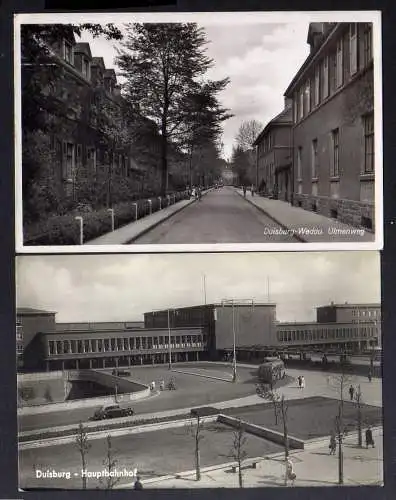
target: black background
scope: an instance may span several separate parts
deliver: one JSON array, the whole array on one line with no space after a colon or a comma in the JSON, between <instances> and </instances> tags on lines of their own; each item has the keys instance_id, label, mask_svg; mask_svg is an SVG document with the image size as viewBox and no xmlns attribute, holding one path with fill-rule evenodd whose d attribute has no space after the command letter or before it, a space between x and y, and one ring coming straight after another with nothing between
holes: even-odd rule
<instances>
[{"instance_id":1,"label":"black background","mask_svg":"<svg viewBox=\"0 0 396 500\"><path fill-rule=\"evenodd\" d=\"M395 405L396 357L396 161L395 77L396 57L396 8L392 6L392 1L319 1L315 0L301 2L288 0L255 1L175 0L128 1L112 0L110 12L121 10L138 11L236 11L273 10L277 11L300 10L382 10L383 120L384 184L384 248L381 253L383 322L382 328L384 361L383 380L384 422L384 465L385 487L265 488L245 488L241 490L204 490L82 491L30 491L18 492L17 426L15 348L15 263L14 200L13 73L13 14L19 12L39 12L74 11L80 12L101 11L92 7L93 1L37 0L0 0L0 221L0 343L0 499L103 499L139 497L156 498L167 498L244 499L309 499L313 498L330 499L390 499L396 497L396 409Z\"/></svg>"}]
</instances>

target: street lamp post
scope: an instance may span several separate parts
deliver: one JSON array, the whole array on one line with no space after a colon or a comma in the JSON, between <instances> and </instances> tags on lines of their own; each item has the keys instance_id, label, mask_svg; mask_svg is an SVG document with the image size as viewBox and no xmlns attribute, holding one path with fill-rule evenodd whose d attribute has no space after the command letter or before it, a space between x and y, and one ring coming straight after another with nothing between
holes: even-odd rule
<instances>
[{"instance_id":1,"label":"street lamp post","mask_svg":"<svg viewBox=\"0 0 396 500\"><path fill-rule=\"evenodd\" d=\"M168 326L168 339L169 357L169 362L168 367L170 371L172 368L171 349L171 336L170 317L170 311L168 308L167 312Z\"/></svg>"}]
</instances>

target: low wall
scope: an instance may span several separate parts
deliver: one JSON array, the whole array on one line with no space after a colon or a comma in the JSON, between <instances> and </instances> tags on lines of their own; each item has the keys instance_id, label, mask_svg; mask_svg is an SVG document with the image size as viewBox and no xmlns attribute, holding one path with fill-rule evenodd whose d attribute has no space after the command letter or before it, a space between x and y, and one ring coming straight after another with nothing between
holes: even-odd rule
<instances>
[{"instance_id":1,"label":"low wall","mask_svg":"<svg viewBox=\"0 0 396 500\"><path fill-rule=\"evenodd\" d=\"M60 371L48 371L50 372L28 373L18 373L17 376L17 381L18 385L21 383L25 382L29 382L43 380L62 378L64 374L64 372Z\"/></svg>"},{"instance_id":2,"label":"low wall","mask_svg":"<svg viewBox=\"0 0 396 500\"><path fill-rule=\"evenodd\" d=\"M118 387L117 402L114 394L104 396L53 403L42 404L35 406L27 406L18 409L18 415L24 415L37 414L58 411L70 410L78 408L88 408L119 403L124 404L142 399L150 395L150 388L144 385L117 377L112 375L92 370L83 370L79 371L75 370L67 372L59 372L69 383L75 381L92 381L111 388L114 393L115 383Z\"/></svg>"},{"instance_id":3,"label":"low wall","mask_svg":"<svg viewBox=\"0 0 396 500\"><path fill-rule=\"evenodd\" d=\"M239 419L222 414L218 415L218 421L222 423L233 427L237 427L240 422L243 429L247 432L281 445L284 446L284 438L283 433L271 430L270 429L255 425ZM288 438L290 448L299 449L304 449L304 441L289 435Z\"/></svg>"}]
</instances>

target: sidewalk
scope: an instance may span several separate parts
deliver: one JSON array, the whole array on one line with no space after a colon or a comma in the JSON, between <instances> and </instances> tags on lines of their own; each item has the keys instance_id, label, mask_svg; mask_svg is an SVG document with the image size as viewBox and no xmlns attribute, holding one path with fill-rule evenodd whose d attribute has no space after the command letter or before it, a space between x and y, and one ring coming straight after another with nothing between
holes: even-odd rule
<instances>
[{"instance_id":1,"label":"sidewalk","mask_svg":"<svg viewBox=\"0 0 396 500\"><path fill-rule=\"evenodd\" d=\"M198 200L193 198L186 200L182 200L176 203L126 225L112 232L107 233L99 237L85 243L85 245L122 245L132 243L137 239L152 229ZM210 189L202 193L202 196L206 195L210 190Z\"/></svg>"},{"instance_id":2,"label":"sidewalk","mask_svg":"<svg viewBox=\"0 0 396 500\"><path fill-rule=\"evenodd\" d=\"M344 438L344 485L352 486L365 485L383 485L383 429L372 430L376 447L367 449L358 447L356 434ZM289 454L297 477L293 486L336 486L338 482L338 456L329 455L328 441L310 447L303 451L294 451ZM201 470L201 481L195 481L195 471L190 471L161 478L143 480L144 489L191 488L238 488L238 474L231 471L231 463L222 465L222 469L208 467ZM269 487L284 486L284 474L285 470L283 453L263 457L257 464L257 469L246 467L243 471L244 487ZM134 487L130 484L121 487Z\"/></svg>"},{"instance_id":3,"label":"sidewalk","mask_svg":"<svg viewBox=\"0 0 396 500\"><path fill-rule=\"evenodd\" d=\"M301 208L295 207L284 201L271 199L257 195L252 196L249 190L245 199L282 227L286 234L293 234L300 242L315 243L343 242L346 243L351 242L355 243L374 242L376 238L374 234L364 229L345 224L338 221ZM243 191L237 188L236 192L243 197Z\"/></svg>"}]
</instances>

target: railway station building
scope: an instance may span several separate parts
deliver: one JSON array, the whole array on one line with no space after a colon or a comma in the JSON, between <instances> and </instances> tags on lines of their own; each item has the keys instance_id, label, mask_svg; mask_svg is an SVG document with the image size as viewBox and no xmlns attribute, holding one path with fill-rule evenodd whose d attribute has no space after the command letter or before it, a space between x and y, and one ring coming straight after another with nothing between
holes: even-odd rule
<instances>
[{"instance_id":1,"label":"railway station building","mask_svg":"<svg viewBox=\"0 0 396 500\"><path fill-rule=\"evenodd\" d=\"M162 364L171 362L181 362L211 360L223 360L233 351L234 341L238 357L248 355L253 358L272 351L285 352L292 349L303 352L310 349L325 352L343 352L356 353L375 347L380 347L380 306L376 304L333 304L317 307L317 322L282 323L276 321L276 304L241 303L235 302L202 305L146 312L142 322L62 323L56 323L54 312L25 308L17 309L17 337L19 341L20 369L36 371L50 370L122 367L145 364Z\"/></svg>"}]
</instances>

